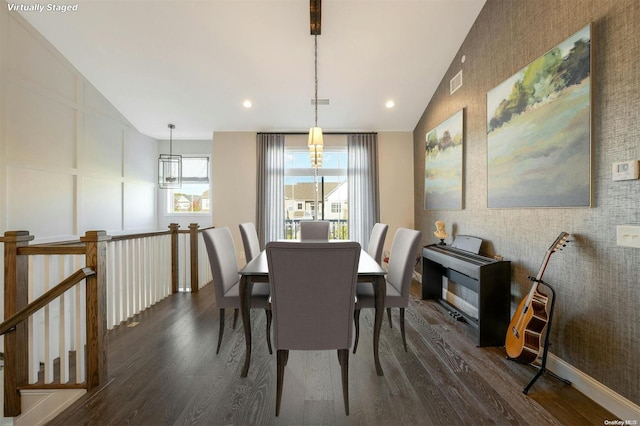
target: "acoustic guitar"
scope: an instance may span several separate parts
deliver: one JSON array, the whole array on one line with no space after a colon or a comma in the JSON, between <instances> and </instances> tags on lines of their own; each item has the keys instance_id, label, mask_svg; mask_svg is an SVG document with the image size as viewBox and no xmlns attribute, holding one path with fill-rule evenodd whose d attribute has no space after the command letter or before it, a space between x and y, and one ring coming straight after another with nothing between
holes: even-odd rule
<instances>
[{"instance_id":1,"label":"acoustic guitar","mask_svg":"<svg viewBox=\"0 0 640 426\"><path fill-rule=\"evenodd\" d=\"M536 277L529 277L533 282L532 288L527 296L523 298L514 314L507 330L505 344L508 357L526 363L532 363L538 357L543 333L548 322L547 305L550 297L539 290L539 285L551 255L567 245L569 234L562 231L548 250L541 267Z\"/></svg>"}]
</instances>

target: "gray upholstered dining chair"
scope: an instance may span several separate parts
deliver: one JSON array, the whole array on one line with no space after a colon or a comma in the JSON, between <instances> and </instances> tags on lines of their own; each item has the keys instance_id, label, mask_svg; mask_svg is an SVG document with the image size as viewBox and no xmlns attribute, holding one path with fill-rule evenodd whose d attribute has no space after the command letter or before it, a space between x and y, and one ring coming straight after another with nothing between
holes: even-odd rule
<instances>
[{"instance_id":1,"label":"gray upholstered dining chair","mask_svg":"<svg viewBox=\"0 0 640 426\"><path fill-rule=\"evenodd\" d=\"M225 308L234 308L234 326L240 306L239 287L240 275L239 277L235 245L229 228L222 227L204 230L203 236L208 255L213 277L213 281L216 304L220 311L219 322L219 334L216 352L218 355L224 331L224 318ZM251 300L251 308L264 309L267 319L267 330L266 334L269 352L272 353L270 329L272 316L269 301L269 283L254 283Z\"/></svg>"},{"instance_id":2,"label":"gray upholstered dining chair","mask_svg":"<svg viewBox=\"0 0 640 426\"><path fill-rule=\"evenodd\" d=\"M330 225L330 221L300 221L300 240L329 240Z\"/></svg>"},{"instance_id":3,"label":"gray upholstered dining chair","mask_svg":"<svg viewBox=\"0 0 640 426\"><path fill-rule=\"evenodd\" d=\"M252 222L247 222L239 225L239 227L243 243L245 258L247 263L259 255L261 250L256 228Z\"/></svg>"},{"instance_id":4,"label":"gray upholstered dining chair","mask_svg":"<svg viewBox=\"0 0 640 426\"><path fill-rule=\"evenodd\" d=\"M368 246L367 253L375 259L378 264L381 264L382 256L384 245L385 240L388 229L388 225L381 223L376 223L372 229Z\"/></svg>"},{"instance_id":5,"label":"gray upholstered dining chair","mask_svg":"<svg viewBox=\"0 0 640 426\"><path fill-rule=\"evenodd\" d=\"M289 350L337 350L341 369L343 396L346 415L349 415L348 380L348 369L349 349L352 343L352 328L351 319L355 301L354 299L361 245L356 242L289 242L268 242L266 249L268 264L274 327L274 342L277 353L277 377L276 416L279 416L284 380L284 371L288 358Z\"/></svg>"},{"instance_id":6,"label":"gray upholstered dining chair","mask_svg":"<svg viewBox=\"0 0 640 426\"><path fill-rule=\"evenodd\" d=\"M400 308L400 324L403 343L406 352L407 350L404 320L404 310L408 306L410 290L416 256L421 236L421 231L403 228L399 228L396 233L392 244L386 281L386 294L384 305L388 310L394 307ZM369 283L359 283L356 290L357 302L355 306L354 319L356 334L353 353L356 353L359 337L359 316L361 308L375 308L374 287Z\"/></svg>"},{"instance_id":7,"label":"gray upholstered dining chair","mask_svg":"<svg viewBox=\"0 0 640 426\"><path fill-rule=\"evenodd\" d=\"M380 223L376 223L372 229L369 242L367 249L367 253L375 259L377 263L381 265L384 245L385 240L388 229L388 225ZM392 327L391 314L390 307L387 311L390 327ZM357 328L356 341L358 341L359 335L359 330ZM354 316L360 312L358 311L354 311Z\"/></svg>"}]
</instances>

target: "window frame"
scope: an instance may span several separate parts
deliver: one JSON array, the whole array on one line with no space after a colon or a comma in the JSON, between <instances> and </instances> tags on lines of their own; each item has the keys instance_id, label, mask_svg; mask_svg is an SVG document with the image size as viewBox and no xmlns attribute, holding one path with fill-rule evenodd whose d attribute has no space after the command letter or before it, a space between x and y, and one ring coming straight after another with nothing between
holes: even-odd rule
<instances>
[{"instance_id":1,"label":"window frame","mask_svg":"<svg viewBox=\"0 0 640 426\"><path fill-rule=\"evenodd\" d=\"M192 180L184 180L184 167L183 170L182 188L185 184L200 185L207 186L203 193L208 191L209 194L208 199L209 209L206 211L192 211L178 212L174 211L173 202L175 192L180 192L183 188L166 189L163 212L165 217L188 217L192 216L196 217L207 216L211 216L211 208L212 200L211 196L212 186L212 181L211 177L212 173L211 169L212 165L212 160L211 155L207 154L198 155L196 154L191 154L187 155L182 155L183 162L185 158L207 158L207 181L200 181L196 179Z\"/></svg>"}]
</instances>

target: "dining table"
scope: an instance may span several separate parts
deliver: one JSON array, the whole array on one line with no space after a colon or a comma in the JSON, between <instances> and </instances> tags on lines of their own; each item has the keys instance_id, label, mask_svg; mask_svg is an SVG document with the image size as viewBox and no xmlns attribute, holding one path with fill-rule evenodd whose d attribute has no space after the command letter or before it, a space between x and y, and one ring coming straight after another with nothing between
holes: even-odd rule
<instances>
[{"instance_id":1,"label":"dining table","mask_svg":"<svg viewBox=\"0 0 640 426\"><path fill-rule=\"evenodd\" d=\"M250 306L253 283L258 282L269 282L269 273L266 252L264 249L260 254L250 261L239 271L240 277L239 287L240 307L246 344L245 361L241 373L242 378L247 377L251 359L251 351L252 347ZM374 287L375 301L375 313L373 343L373 351L375 368L378 376L383 376L383 372L379 358L379 340L384 311L384 302L386 294L386 283L385 276L387 272L375 259L364 250L361 250L358 267L357 279L358 283L369 283Z\"/></svg>"}]
</instances>

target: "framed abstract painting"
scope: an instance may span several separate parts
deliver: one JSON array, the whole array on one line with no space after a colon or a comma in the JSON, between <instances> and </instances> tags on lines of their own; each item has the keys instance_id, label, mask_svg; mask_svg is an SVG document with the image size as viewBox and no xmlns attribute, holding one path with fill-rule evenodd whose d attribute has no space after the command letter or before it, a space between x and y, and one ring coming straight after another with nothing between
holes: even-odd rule
<instances>
[{"instance_id":1,"label":"framed abstract painting","mask_svg":"<svg viewBox=\"0 0 640 426\"><path fill-rule=\"evenodd\" d=\"M424 209L462 209L463 156L463 143L464 139L463 128L463 109L452 116L427 133L425 140L425 156Z\"/></svg>"},{"instance_id":2,"label":"framed abstract painting","mask_svg":"<svg viewBox=\"0 0 640 426\"><path fill-rule=\"evenodd\" d=\"M591 207L591 71L592 67L591 40L591 24L579 31L487 93L487 148L488 208L548 207Z\"/></svg>"}]
</instances>

